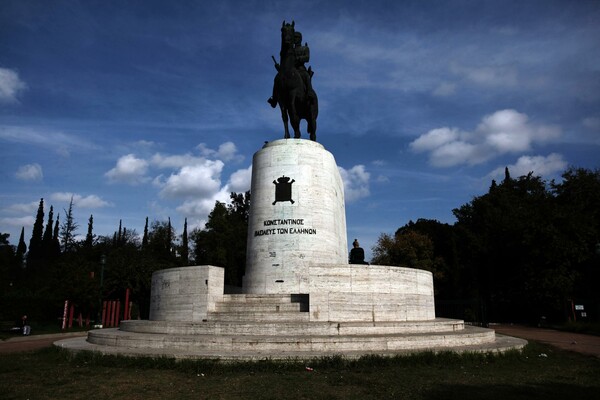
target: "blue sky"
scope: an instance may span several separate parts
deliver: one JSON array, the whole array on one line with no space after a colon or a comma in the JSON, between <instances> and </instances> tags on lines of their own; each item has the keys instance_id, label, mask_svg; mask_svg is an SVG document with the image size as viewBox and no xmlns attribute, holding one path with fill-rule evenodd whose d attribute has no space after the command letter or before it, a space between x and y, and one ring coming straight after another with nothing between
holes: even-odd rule
<instances>
[{"instance_id":1,"label":"blue sky","mask_svg":"<svg viewBox=\"0 0 600 400\"><path fill-rule=\"evenodd\" d=\"M0 232L11 233L10 242L16 244L23 225L28 243L40 197L44 197L46 216L51 204L62 219L72 195L79 235L85 235L89 216L93 213L95 234L112 235L122 218L125 227L142 233L145 219L164 221L169 217L180 235L185 216L191 228L204 223L216 200L227 201L229 192L249 190L252 155L267 141L284 137L280 113L267 104L275 72L270 55L279 56L281 21L293 19L310 47L314 87L319 97L318 141L334 154L345 181L348 243L357 237L369 255L380 233L391 233L409 221L423 217L453 224L452 210L486 192L492 179L502 178L505 165L514 177L531 171L547 180L557 179L568 166L600 168L600 1L239 1L67 1L3 0L0 11Z\"/></svg>"}]
</instances>

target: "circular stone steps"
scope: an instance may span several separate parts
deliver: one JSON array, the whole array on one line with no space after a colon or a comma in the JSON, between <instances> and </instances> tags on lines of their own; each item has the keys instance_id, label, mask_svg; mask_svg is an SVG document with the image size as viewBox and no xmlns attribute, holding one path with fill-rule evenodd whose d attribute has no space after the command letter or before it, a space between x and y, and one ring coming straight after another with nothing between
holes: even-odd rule
<instances>
[{"instance_id":1,"label":"circular stone steps","mask_svg":"<svg viewBox=\"0 0 600 400\"><path fill-rule=\"evenodd\" d=\"M217 358L225 360L242 360L311 358L338 355L355 358L367 354L390 355L427 350L478 351L503 351L510 348L519 348L527 344L524 340L512 338L499 338L493 330L464 325L464 321L440 318L421 321L381 321L359 322L310 321L310 313L301 311L302 302L289 295L227 295L216 304L221 311L209 313L205 321L199 322L164 321L143 321L139 320L121 321L120 328L91 330L86 341L75 339L57 342L58 346L74 350L90 350L108 354L119 354L175 357L180 358ZM294 307L291 312L288 307Z\"/></svg>"},{"instance_id":2,"label":"circular stone steps","mask_svg":"<svg viewBox=\"0 0 600 400\"><path fill-rule=\"evenodd\" d=\"M268 322L256 321L244 321L230 322L209 320L201 323L139 320L121 321L120 330L131 332L161 334L190 335L207 334L254 335L260 334L265 336L274 335L333 335L407 334L414 333L447 332L460 331L464 329L464 321L439 318L433 320L421 321L351 322L286 322L272 321Z\"/></svg>"},{"instance_id":3,"label":"circular stone steps","mask_svg":"<svg viewBox=\"0 0 600 400\"><path fill-rule=\"evenodd\" d=\"M284 351L280 352L268 351L258 351L254 349L250 351L228 351L224 349L214 350L163 348L138 348L98 345L88 342L85 337L66 339L55 342L55 346L73 351L91 351L103 354L150 357L170 357L178 359L215 359L223 361L243 361L280 360L284 361L307 360L341 355L347 359L355 359L369 355L374 355L390 357L409 354L422 351L443 352L451 351L460 353L465 352L490 353L519 349L528 344L525 340L497 334L494 342L473 345L457 346L450 349L446 347L413 348L405 350L369 351L362 349L355 351L347 351L343 353L328 351Z\"/></svg>"}]
</instances>

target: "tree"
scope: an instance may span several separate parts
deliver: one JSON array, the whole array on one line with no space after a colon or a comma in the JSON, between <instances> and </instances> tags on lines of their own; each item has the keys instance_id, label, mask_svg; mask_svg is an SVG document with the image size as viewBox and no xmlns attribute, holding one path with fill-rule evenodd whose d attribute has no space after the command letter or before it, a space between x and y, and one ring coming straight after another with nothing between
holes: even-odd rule
<instances>
[{"instance_id":1,"label":"tree","mask_svg":"<svg viewBox=\"0 0 600 400\"><path fill-rule=\"evenodd\" d=\"M50 209L50 210L48 214L48 220L43 236L43 246L45 251L44 251L46 254L46 249L49 248L52 241L53 227L54 220L53 219L53 207L51 204Z\"/></svg>"},{"instance_id":2,"label":"tree","mask_svg":"<svg viewBox=\"0 0 600 400\"><path fill-rule=\"evenodd\" d=\"M188 265L189 261L189 252L188 241L187 222L187 218L185 218L184 222L184 226L182 236L181 238L182 242L180 253L181 261L183 265Z\"/></svg>"},{"instance_id":3,"label":"tree","mask_svg":"<svg viewBox=\"0 0 600 400\"><path fill-rule=\"evenodd\" d=\"M173 229L171 225L170 217L168 218L168 222L167 231L166 250L168 253L172 253L173 245Z\"/></svg>"},{"instance_id":4,"label":"tree","mask_svg":"<svg viewBox=\"0 0 600 400\"><path fill-rule=\"evenodd\" d=\"M25 255L27 251L27 247L25 243L24 236L24 227L22 227L22 228L17 248L16 256L17 258L17 262L20 268L22 268L23 263Z\"/></svg>"},{"instance_id":5,"label":"tree","mask_svg":"<svg viewBox=\"0 0 600 400\"><path fill-rule=\"evenodd\" d=\"M8 238L11 236L7 233L0 233L0 285L1 291L7 290L10 283L13 277L11 276L13 271L15 256L15 250L14 246L10 245Z\"/></svg>"},{"instance_id":6,"label":"tree","mask_svg":"<svg viewBox=\"0 0 600 400\"><path fill-rule=\"evenodd\" d=\"M58 254L60 254L60 248L61 250L59 235L60 222L59 221L59 214L57 214L57 218L55 222L53 236L53 240L54 252Z\"/></svg>"},{"instance_id":7,"label":"tree","mask_svg":"<svg viewBox=\"0 0 600 400\"><path fill-rule=\"evenodd\" d=\"M492 186L487 194L475 198L470 202L453 211L457 219L455 226L460 239L460 258L466 269L472 272L475 287L491 318L498 320L519 320L537 321L542 315L556 317L562 313L563 303L572 291L574 276L569 266L569 256L564 244L569 241L557 224L556 218L557 212L555 202L544 181L531 173L516 179L511 178L507 168L504 181L500 185Z\"/></svg>"},{"instance_id":8,"label":"tree","mask_svg":"<svg viewBox=\"0 0 600 400\"><path fill-rule=\"evenodd\" d=\"M147 253L152 255L154 257L167 268L176 266L176 259L171 250L173 246L172 239L174 231L169 221L152 221L151 228L148 237L148 242Z\"/></svg>"},{"instance_id":9,"label":"tree","mask_svg":"<svg viewBox=\"0 0 600 400\"><path fill-rule=\"evenodd\" d=\"M551 187L555 196L558 210L556 216L560 230L569 239L562 247L571 262L570 267L577 274L573 293L574 299L588 304L588 315L600 315L600 306L596 306L596 310L589 310L590 305L595 304L600 305L600 294L597 289L597 283L600 279L600 220L600 170L590 170L572 167L562 174L562 182L552 182Z\"/></svg>"},{"instance_id":10,"label":"tree","mask_svg":"<svg viewBox=\"0 0 600 400\"><path fill-rule=\"evenodd\" d=\"M93 215L90 215L88 222L88 227L86 237L84 244L84 245L87 249L91 249L93 247L95 236L93 233Z\"/></svg>"},{"instance_id":11,"label":"tree","mask_svg":"<svg viewBox=\"0 0 600 400\"><path fill-rule=\"evenodd\" d=\"M43 257L47 264L49 264L55 260L60 256L60 248L56 248L53 238L53 229L54 225L53 214L53 207L51 204L50 210L48 214L48 221L46 225L43 237L43 244L42 242L43 250Z\"/></svg>"},{"instance_id":12,"label":"tree","mask_svg":"<svg viewBox=\"0 0 600 400\"><path fill-rule=\"evenodd\" d=\"M31 239L30 237L29 251L27 259L28 266L32 260L34 265L35 261L42 257L43 246L42 245L43 242L44 204L43 198L41 198L39 204L34 224ZM30 266L34 267L33 265Z\"/></svg>"},{"instance_id":13,"label":"tree","mask_svg":"<svg viewBox=\"0 0 600 400\"><path fill-rule=\"evenodd\" d=\"M148 243L148 217L145 218L145 223L143 236L142 243L142 248L143 248L147 247Z\"/></svg>"},{"instance_id":14,"label":"tree","mask_svg":"<svg viewBox=\"0 0 600 400\"><path fill-rule=\"evenodd\" d=\"M372 264L377 265L389 265L422 269L433 271L435 262L433 254L433 243L428 236L409 230L398 232L393 236L386 234L381 234L373 250Z\"/></svg>"},{"instance_id":15,"label":"tree","mask_svg":"<svg viewBox=\"0 0 600 400\"><path fill-rule=\"evenodd\" d=\"M116 246L121 246L122 244L122 220L119 221L119 225L118 232L116 242Z\"/></svg>"},{"instance_id":16,"label":"tree","mask_svg":"<svg viewBox=\"0 0 600 400\"><path fill-rule=\"evenodd\" d=\"M250 191L244 194L230 193L231 202L229 206L217 201L214 208L209 215L208 220L203 230L195 229L192 233L192 239L195 245L195 262L199 265L208 264L225 268L225 284L240 286L245 272L247 234L248 224L248 216L250 204Z\"/></svg>"},{"instance_id":17,"label":"tree","mask_svg":"<svg viewBox=\"0 0 600 400\"><path fill-rule=\"evenodd\" d=\"M425 264L422 268L430 270L434 275L434 282L437 300L455 299L459 297L469 297L468 292L465 287L461 282L464 272L459 262L457 240L454 227L448 224L442 223L436 220L423 219L419 219L415 222L411 221L407 224L396 231L396 235L405 234L409 232L414 232L426 236L432 242L433 250L429 266Z\"/></svg>"},{"instance_id":18,"label":"tree","mask_svg":"<svg viewBox=\"0 0 600 400\"><path fill-rule=\"evenodd\" d=\"M70 202L68 210L69 211L65 210L66 215L66 219L63 223L61 227L60 236L62 243L63 247L63 251L66 253L72 250L75 244L75 233L78 228L73 216L73 197L72 195Z\"/></svg>"}]
</instances>

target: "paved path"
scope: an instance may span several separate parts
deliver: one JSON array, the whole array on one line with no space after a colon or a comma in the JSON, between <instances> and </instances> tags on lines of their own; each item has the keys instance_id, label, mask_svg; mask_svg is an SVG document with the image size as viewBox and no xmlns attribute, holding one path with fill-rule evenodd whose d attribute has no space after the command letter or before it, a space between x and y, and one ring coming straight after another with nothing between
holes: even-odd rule
<instances>
[{"instance_id":1,"label":"paved path","mask_svg":"<svg viewBox=\"0 0 600 400\"><path fill-rule=\"evenodd\" d=\"M25 336L16 336L0 342L0 353L10 353L30 351L37 350L45 347L49 347L57 340L69 338L86 336L88 332L70 332L66 333Z\"/></svg>"},{"instance_id":2,"label":"paved path","mask_svg":"<svg viewBox=\"0 0 600 400\"><path fill-rule=\"evenodd\" d=\"M591 335L566 332L549 329L543 329L519 325L493 325L489 327L494 329L497 333L526 339L544 343L563 349L578 352L584 354L600 357L600 337Z\"/></svg>"}]
</instances>

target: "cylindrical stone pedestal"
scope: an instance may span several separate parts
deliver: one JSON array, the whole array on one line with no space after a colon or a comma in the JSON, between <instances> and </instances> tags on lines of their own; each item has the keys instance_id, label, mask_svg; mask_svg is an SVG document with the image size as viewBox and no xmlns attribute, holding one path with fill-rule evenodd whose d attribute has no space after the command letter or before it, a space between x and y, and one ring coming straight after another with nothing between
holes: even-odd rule
<instances>
[{"instance_id":1,"label":"cylindrical stone pedestal","mask_svg":"<svg viewBox=\"0 0 600 400\"><path fill-rule=\"evenodd\" d=\"M319 143L301 139L282 139L268 143L254 155L251 191L252 195L249 221L246 270L243 285L245 293L308 293L308 265L313 264L347 264L347 242L343 183L333 156Z\"/></svg>"}]
</instances>

